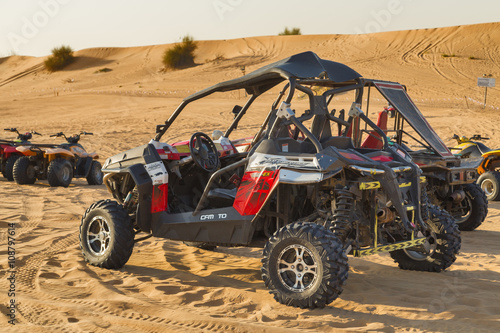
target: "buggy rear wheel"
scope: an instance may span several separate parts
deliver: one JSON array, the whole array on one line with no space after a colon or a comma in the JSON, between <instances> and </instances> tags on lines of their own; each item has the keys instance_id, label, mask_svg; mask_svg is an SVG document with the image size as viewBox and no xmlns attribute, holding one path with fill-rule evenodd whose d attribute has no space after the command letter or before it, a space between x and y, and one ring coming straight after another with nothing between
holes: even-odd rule
<instances>
[{"instance_id":1,"label":"buggy rear wheel","mask_svg":"<svg viewBox=\"0 0 500 333\"><path fill-rule=\"evenodd\" d=\"M49 165L47 171L47 179L50 186L55 187L57 186L68 187L72 180L73 176L73 167L70 161L63 158L55 158Z\"/></svg>"},{"instance_id":2,"label":"buggy rear wheel","mask_svg":"<svg viewBox=\"0 0 500 333\"><path fill-rule=\"evenodd\" d=\"M399 264L399 268L407 270L411 270L435 272L439 272L447 268L453 264L460 249L461 243L460 232L453 218L445 211L434 206L430 206L429 211L430 219L426 221L429 227L425 235L427 238L427 244L418 247L403 249L390 252L391 257Z\"/></svg>"},{"instance_id":3,"label":"buggy rear wheel","mask_svg":"<svg viewBox=\"0 0 500 333\"><path fill-rule=\"evenodd\" d=\"M17 184L34 184L36 180L36 175L35 166L31 162L28 156L22 156L16 160L13 169L13 178Z\"/></svg>"},{"instance_id":4,"label":"buggy rear wheel","mask_svg":"<svg viewBox=\"0 0 500 333\"><path fill-rule=\"evenodd\" d=\"M80 247L85 260L91 264L102 268L115 269L123 267L130 257L132 253L134 245L134 232L132 223L128 215L123 206L112 200L101 200L91 205L85 213L81 221L80 230Z\"/></svg>"},{"instance_id":5,"label":"buggy rear wheel","mask_svg":"<svg viewBox=\"0 0 500 333\"><path fill-rule=\"evenodd\" d=\"M500 198L500 172L496 171L489 171L484 173L478 178L477 183L485 193L487 200L492 201L498 201Z\"/></svg>"},{"instance_id":6,"label":"buggy rear wheel","mask_svg":"<svg viewBox=\"0 0 500 333\"><path fill-rule=\"evenodd\" d=\"M348 276L348 266L346 254L344 253L342 244L334 234L322 226L314 223L295 222L279 229L269 240L264 248L261 271L263 279L270 292L278 302L296 307L307 308L321 308L335 300L342 293L342 288Z\"/></svg>"}]
</instances>

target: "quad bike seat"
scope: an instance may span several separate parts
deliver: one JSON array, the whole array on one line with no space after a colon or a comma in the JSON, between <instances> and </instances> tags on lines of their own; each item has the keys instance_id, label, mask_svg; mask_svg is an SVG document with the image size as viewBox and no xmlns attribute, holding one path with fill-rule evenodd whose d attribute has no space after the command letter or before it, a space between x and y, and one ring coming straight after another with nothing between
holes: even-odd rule
<instances>
[{"instance_id":1,"label":"quad bike seat","mask_svg":"<svg viewBox=\"0 0 500 333\"><path fill-rule=\"evenodd\" d=\"M482 153L480 154L484 154L492 150L492 149L488 147L482 143L481 142L477 142L477 144L476 144L478 148L478 150Z\"/></svg>"}]
</instances>

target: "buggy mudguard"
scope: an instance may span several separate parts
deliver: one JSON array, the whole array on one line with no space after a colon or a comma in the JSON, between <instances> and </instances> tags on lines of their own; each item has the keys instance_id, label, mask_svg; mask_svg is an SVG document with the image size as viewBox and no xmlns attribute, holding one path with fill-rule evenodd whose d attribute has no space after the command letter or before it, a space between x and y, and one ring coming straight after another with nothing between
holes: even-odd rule
<instances>
[{"instance_id":1,"label":"buggy mudguard","mask_svg":"<svg viewBox=\"0 0 500 333\"><path fill-rule=\"evenodd\" d=\"M109 176L120 173L128 173L132 178L137 188L139 197L139 202L136 213L136 222L138 227L145 232L151 232L151 227L152 213L161 209L165 210L168 197L168 175L165 167L155 147L151 144L146 144L116 155L107 159L102 170L105 173L104 182L110 192L112 193L108 180Z\"/></svg>"}]
</instances>

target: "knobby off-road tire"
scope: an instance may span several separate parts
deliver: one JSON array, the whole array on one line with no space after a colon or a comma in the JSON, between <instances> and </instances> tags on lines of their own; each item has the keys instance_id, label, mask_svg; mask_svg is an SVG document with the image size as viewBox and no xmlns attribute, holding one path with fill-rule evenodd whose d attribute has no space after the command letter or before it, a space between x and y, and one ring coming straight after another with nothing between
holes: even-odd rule
<instances>
[{"instance_id":1,"label":"knobby off-road tire","mask_svg":"<svg viewBox=\"0 0 500 333\"><path fill-rule=\"evenodd\" d=\"M34 184L36 180L36 175L35 171L34 166L31 162L28 156L23 156L18 158L14 164L13 171L13 178L17 184Z\"/></svg>"},{"instance_id":2,"label":"knobby off-road tire","mask_svg":"<svg viewBox=\"0 0 500 333\"><path fill-rule=\"evenodd\" d=\"M478 184L468 184L463 187L466 198L459 204L465 207L465 211L462 212L458 211L452 214L455 219L458 226L461 231L471 231L480 226L487 216L488 208L488 202L485 193L483 192Z\"/></svg>"},{"instance_id":3,"label":"knobby off-road tire","mask_svg":"<svg viewBox=\"0 0 500 333\"><path fill-rule=\"evenodd\" d=\"M428 237L431 250L428 254L421 248L411 248L390 252L391 257L399 264L399 268L407 270L411 270L435 272L439 272L447 268L453 264L460 249L461 245L461 241L460 232L453 218L449 213L434 206L430 206L429 209L430 220L426 221L430 229L425 236Z\"/></svg>"},{"instance_id":4,"label":"knobby off-road tire","mask_svg":"<svg viewBox=\"0 0 500 333\"><path fill-rule=\"evenodd\" d=\"M19 159L20 155L10 155L5 164L5 168L3 172L4 177L9 181L13 181L14 180L13 175L13 170L15 162Z\"/></svg>"},{"instance_id":5,"label":"knobby off-road tire","mask_svg":"<svg viewBox=\"0 0 500 333\"><path fill-rule=\"evenodd\" d=\"M348 276L348 269L347 257L343 250L342 244L334 234L321 225L304 222L296 222L280 228L268 241L263 251L263 255L261 273L266 286L277 301L283 304L303 308L321 308L335 300L341 293L344 284Z\"/></svg>"},{"instance_id":6,"label":"knobby off-road tire","mask_svg":"<svg viewBox=\"0 0 500 333\"><path fill-rule=\"evenodd\" d=\"M489 171L480 175L477 181L477 183L485 193L486 197L488 201L500 201L500 172L496 171Z\"/></svg>"},{"instance_id":7,"label":"knobby off-road tire","mask_svg":"<svg viewBox=\"0 0 500 333\"><path fill-rule=\"evenodd\" d=\"M97 161L93 161L88 175L86 179L89 185L101 185L103 182L103 174L101 170L102 168L101 164Z\"/></svg>"},{"instance_id":8,"label":"knobby off-road tire","mask_svg":"<svg viewBox=\"0 0 500 333\"><path fill-rule=\"evenodd\" d=\"M123 267L130 257L133 251L134 243L134 232L132 223L124 208L116 202L108 199L96 202L87 209L81 221L80 230L80 247L85 260L92 265L103 268L116 269Z\"/></svg>"},{"instance_id":9,"label":"knobby off-road tire","mask_svg":"<svg viewBox=\"0 0 500 333\"><path fill-rule=\"evenodd\" d=\"M64 187L68 187L72 180L73 176L73 167L70 161L62 158L55 158L49 165L47 171L47 179L50 186L54 187L59 186Z\"/></svg>"}]
</instances>

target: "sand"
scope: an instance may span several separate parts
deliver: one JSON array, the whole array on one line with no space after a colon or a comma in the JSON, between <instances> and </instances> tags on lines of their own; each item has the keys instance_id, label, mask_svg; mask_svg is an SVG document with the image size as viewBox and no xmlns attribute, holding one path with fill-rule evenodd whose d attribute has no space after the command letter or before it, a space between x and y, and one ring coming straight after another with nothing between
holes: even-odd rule
<instances>
[{"instance_id":1,"label":"sand","mask_svg":"<svg viewBox=\"0 0 500 333\"><path fill-rule=\"evenodd\" d=\"M78 235L81 216L92 202L110 197L104 186L88 186L84 180L74 180L70 188L50 188L45 180L29 186L19 186L0 177L0 332L321 332L344 331L401 332L500 332L500 306L498 300L500 281L500 203L490 203L487 219L475 232L462 232L462 250L455 264L442 273L400 271L387 254L371 256L363 259L349 257L349 277L342 296L324 309L304 310L288 307L275 302L260 278L260 248L219 248L214 251L196 249L174 241L152 238L136 244L130 261L120 270L106 270L87 265L80 253ZM479 134L490 137L489 146L500 147L497 127L500 122L500 94L498 88L489 88L486 109L482 108L484 89L476 87L476 79L484 74L500 75L500 23L478 25L351 36L339 35L260 37L218 41L200 41L196 54L196 67L178 71L162 71L161 56L168 45L122 48L94 48L76 52L77 60L63 71L50 74L42 68L44 58L14 56L0 59L0 123L2 128L15 127L23 131L36 130L44 134L35 142L61 142L47 136L61 131L70 134L84 130L93 132L95 136L84 136L81 142L87 150L99 152L102 161L113 154L145 143L154 136L155 125L163 123L185 96L218 82L240 76L244 65L246 73L269 63L309 49L324 58L347 64L366 77L398 81L408 86L409 92L438 134L451 146L453 134L466 135ZM214 96L199 104L165 138L169 142L185 139L198 130L224 129L229 122L232 105L245 102L243 94L234 93L229 96ZM8 223L15 223L17 325L8 324L7 237ZM248 121L240 130L241 137L254 134L270 106L264 101L260 113L249 115ZM1 138L12 138L11 133L3 132Z\"/></svg>"}]
</instances>

